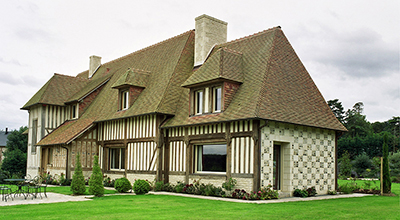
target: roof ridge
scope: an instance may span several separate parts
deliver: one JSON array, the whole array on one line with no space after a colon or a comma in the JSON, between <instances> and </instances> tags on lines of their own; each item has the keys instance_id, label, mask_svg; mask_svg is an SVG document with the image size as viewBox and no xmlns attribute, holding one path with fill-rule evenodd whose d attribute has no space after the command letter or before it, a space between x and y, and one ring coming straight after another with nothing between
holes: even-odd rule
<instances>
[{"instance_id":1,"label":"roof ridge","mask_svg":"<svg viewBox=\"0 0 400 220\"><path fill-rule=\"evenodd\" d=\"M273 27L262 31L257 32L253 34L236 39L231 41L220 44L218 46L222 47L227 44L238 42L249 39L250 38L258 36L264 34L268 32L273 31L277 29L281 29L281 27L279 26L275 26L277 27Z\"/></svg>"},{"instance_id":2,"label":"roof ridge","mask_svg":"<svg viewBox=\"0 0 400 220\"><path fill-rule=\"evenodd\" d=\"M110 61L100 65L104 66L102 65L107 65L121 60L134 54L148 50L161 44L167 43L167 42L179 37L183 36L184 35L194 31L194 29L187 31L178 35L171 37L165 40L161 41L157 43L144 48L138 50L123 56Z\"/></svg>"}]
</instances>

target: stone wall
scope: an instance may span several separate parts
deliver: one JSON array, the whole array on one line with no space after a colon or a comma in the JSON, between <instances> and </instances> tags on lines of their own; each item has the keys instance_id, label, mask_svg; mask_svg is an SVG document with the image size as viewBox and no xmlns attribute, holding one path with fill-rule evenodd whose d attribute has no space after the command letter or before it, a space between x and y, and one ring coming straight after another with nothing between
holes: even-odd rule
<instances>
[{"instance_id":1,"label":"stone wall","mask_svg":"<svg viewBox=\"0 0 400 220\"><path fill-rule=\"evenodd\" d=\"M282 174L281 175L281 192L292 194L295 189L303 189L315 186L318 194L327 194L327 190L335 190L335 132L331 130L274 122L269 122L261 131L261 186L273 185L273 148L274 144L281 145Z\"/></svg>"}]
</instances>

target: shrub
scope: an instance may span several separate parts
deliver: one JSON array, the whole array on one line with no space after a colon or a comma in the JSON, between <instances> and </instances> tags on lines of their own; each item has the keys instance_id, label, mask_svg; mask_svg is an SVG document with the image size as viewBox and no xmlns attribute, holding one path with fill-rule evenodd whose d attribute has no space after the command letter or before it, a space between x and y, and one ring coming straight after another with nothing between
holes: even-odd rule
<instances>
[{"instance_id":1,"label":"shrub","mask_svg":"<svg viewBox=\"0 0 400 220\"><path fill-rule=\"evenodd\" d=\"M306 190L308 194L308 197L315 196L317 194L316 190L314 186L311 187Z\"/></svg>"},{"instance_id":2,"label":"shrub","mask_svg":"<svg viewBox=\"0 0 400 220\"><path fill-rule=\"evenodd\" d=\"M106 187L114 187L115 183L115 180L111 180L111 178L109 177L105 177L103 180L103 185Z\"/></svg>"},{"instance_id":3,"label":"shrub","mask_svg":"<svg viewBox=\"0 0 400 220\"><path fill-rule=\"evenodd\" d=\"M94 160L92 172L91 177L89 181L89 193L97 197L100 197L104 195L104 194L103 175L101 171L100 167L98 163L98 157L97 154L94 158Z\"/></svg>"},{"instance_id":4,"label":"shrub","mask_svg":"<svg viewBox=\"0 0 400 220\"><path fill-rule=\"evenodd\" d=\"M156 191L160 191L164 190L164 182L162 181L157 181L154 186L153 190Z\"/></svg>"},{"instance_id":5,"label":"shrub","mask_svg":"<svg viewBox=\"0 0 400 220\"><path fill-rule=\"evenodd\" d=\"M273 191L272 185L269 184L268 186L260 189L258 193L260 194L260 198L261 200L278 199L278 191L274 190Z\"/></svg>"},{"instance_id":6,"label":"shrub","mask_svg":"<svg viewBox=\"0 0 400 220\"><path fill-rule=\"evenodd\" d=\"M366 171L367 169L371 169L373 166L371 159L368 156L364 151L363 153L356 156L353 162L353 166L358 176L364 176L367 174Z\"/></svg>"},{"instance_id":7,"label":"shrub","mask_svg":"<svg viewBox=\"0 0 400 220\"><path fill-rule=\"evenodd\" d=\"M338 192L339 191L345 194L349 194L354 192L355 190L359 188L356 183L357 182L353 181L352 182L344 184L344 185L339 186Z\"/></svg>"},{"instance_id":8,"label":"shrub","mask_svg":"<svg viewBox=\"0 0 400 220\"><path fill-rule=\"evenodd\" d=\"M387 138L387 134L384 134L383 153L383 172L382 176L383 180L383 193L390 193L391 191L391 182L389 169L388 152Z\"/></svg>"},{"instance_id":9,"label":"shrub","mask_svg":"<svg viewBox=\"0 0 400 220\"><path fill-rule=\"evenodd\" d=\"M337 192L335 190L331 191L328 190L328 195L337 195Z\"/></svg>"},{"instance_id":10,"label":"shrub","mask_svg":"<svg viewBox=\"0 0 400 220\"><path fill-rule=\"evenodd\" d=\"M298 197L304 197L302 198L308 197L308 192L305 190L299 189L295 189L294 193L293 191L293 196Z\"/></svg>"},{"instance_id":11,"label":"shrub","mask_svg":"<svg viewBox=\"0 0 400 220\"><path fill-rule=\"evenodd\" d=\"M140 194L144 194L148 193L150 189L150 185L148 181L139 179L135 181L133 187L133 191L134 189L135 194L140 195Z\"/></svg>"},{"instance_id":12,"label":"shrub","mask_svg":"<svg viewBox=\"0 0 400 220\"><path fill-rule=\"evenodd\" d=\"M84 177L82 172L82 168L80 160L80 155L78 154L77 153L76 158L75 170L74 172L71 184L71 188L70 188L74 195L82 195L84 194L86 190Z\"/></svg>"},{"instance_id":13,"label":"shrub","mask_svg":"<svg viewBox=\"0 0 400 220\"><path fill-rule=\"evenodd\" d=\"M232 178L231 178L222 184L222 188L226 189L227 191L231 191L236 185L237 184L237 180Z\"/></svg>"},{"instance_id":14,"label":"shrub","mask_svg":"<svg viewBox=\"0 0 400 220\"><path fill-rule=\"evenodd\" d=\"M130 182L127 178L123 177L124 178L120 178L115 181L115 189L120 193L125 193L132 189L131 183Z\"/></svg>"},{"instance_id":15,"label":"shrub","mask_svg":"<svg viewBox=\"0 0 400 220\"><path fill-rule=\"evenodd\" d=\"M184 191L183 190L185 186L186 185L182 182L178 181L174 188L174 192L180 193Z\"/></svg>"}]
</instances>

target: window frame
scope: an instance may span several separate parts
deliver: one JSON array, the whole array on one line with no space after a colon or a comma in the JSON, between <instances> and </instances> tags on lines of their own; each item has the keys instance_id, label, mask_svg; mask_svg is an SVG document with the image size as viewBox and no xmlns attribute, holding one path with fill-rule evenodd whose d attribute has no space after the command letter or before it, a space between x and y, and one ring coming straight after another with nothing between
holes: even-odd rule
<instances>
[{"instance_id":1,"label":"window frame","mask_svg":"<svg viewBox=\"0 0 400 220\"><path fill-rule=\"evenodd\" d=\"M224 92L223 87L224 89L223 83L215 83L204 86L200 86L195 88L191 88L190 101L190 116L197 116L201 115L219 113L223 112ZM202 93L202 100L199 100L199 93ZM215 101L219 100L219 106ZM220 95L219 99L217 99L217 95ZM201 109L198 108L201 107Z\"/></svg>"},{"instance_id":2,"label":"window frame","mask_svg":"<svg viewBox=\"0 0 400 220\"><path fill-rule=\"evenodd\" d=\"M204 114L205 110L204 108L205 106L205 89L203 88L204 89L199 89L194 91L194 113L195 115L199 115ZM199 98L198 94L201 94L201 100L199 100ZM200 109L199 110L199 105L202 108Z\"/></svg>"},{"instance_id":3,"label":"window frame","mask_svg":"<svg viewBox=\"0 0 400 220\"><path fill-rule=\"evenodd\" d=\"M125 148L118 147L114 148L114 147L108 149L108 156L109 154L108 162L109 166L108 167L110 171L124 171L125 169ZM116 158L115 157L111 156L115 154L111 152L114 151L118 151L119 149L119 152L114 152L117 153L118 153L118 164L116 169L115 165L113 165L116 163L111 161Z\"/></svg>"},{"instance_id":4,"label":"window frame","mask_svg":"<svg viewBox=\"0 0 400 220\"><path fill-rule=\"evenodd\" d=\"M77 119L79 115L79 112L78 103L71 105L71 119Z\"/></svg>"},{"instance_id":5,"label":"window frame","mask_svg":"<svg viewBox=\"0 0 400 220\"><path fill-rule=\"evenodd\" d=\"M222 86L220 85L218 86L216 86L212 87L212 112L218 113L222 111ZM219 109L217 109L218 105L217 101L219 100L217 98L218 92L217 90L219 90L219 96L220 94L219 101Z\"/></svg>"},{"instance_id":6,"label":"window frame","mask_svg":"<svg viewBox=\"0 0 400 220\"><path fill-rule=\"evenodd\" d=\"M120 90L119 95L119 110L125 110L129 108L129 89L122 89L124 90Z\"/></svg>"},{"instance_id":7,"label":"window frame","mask_svg":"<svg viewBox=\"0 0 400 220\"><path fill-rule=\"evenodd\" d=\"M212 143L194 144L193 147L193 172L196 174L221 174L225 175L227 171L227 160L228 154L227 143L218 142L216 143ZM199 154L200 150L200 146L202 147L202 151L204 151L204 146L208 146L207 145L213 146L211 145L217 146L219 145L224 146L225 154L222 155L225 155L224 167L225 171L220 171L204 170L203 166L204 156L200 159ZM202 165L201 171L199 168L199 164L200 160L202 162L201 167Z\"/></svg>"}]
</instances>

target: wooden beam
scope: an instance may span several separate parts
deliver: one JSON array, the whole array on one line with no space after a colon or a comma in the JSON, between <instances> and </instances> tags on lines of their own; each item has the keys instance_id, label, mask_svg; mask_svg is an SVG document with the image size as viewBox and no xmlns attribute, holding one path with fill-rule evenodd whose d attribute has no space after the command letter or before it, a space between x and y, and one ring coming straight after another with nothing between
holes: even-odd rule
<instances>
[{"instance_id":1,"label":"wooden beam","mask_svg":"<svg viewBox=\"0 0 400 220\"><path fill-rule=\"evenodd\" d=\"M253 134L254 148L254 152L253 171L253 191L257 191L260 187L260 154L261 144L260 140L261 134L260 125L260 121L258 120L253 120Z\"/></svg>"}]
</instances>

